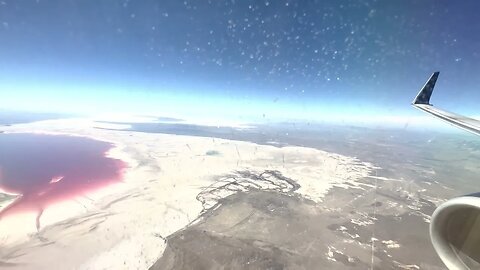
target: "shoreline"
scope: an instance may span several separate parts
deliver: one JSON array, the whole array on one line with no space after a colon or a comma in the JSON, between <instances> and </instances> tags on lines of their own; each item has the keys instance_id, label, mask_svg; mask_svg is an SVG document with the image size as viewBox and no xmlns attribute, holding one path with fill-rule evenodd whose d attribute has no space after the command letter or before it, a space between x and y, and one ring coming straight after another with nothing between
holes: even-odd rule
<instances>
[{"instance_id":1,"label":"shoreline","mask_svg":"<svg viewBox=\"0 0 480 270\"><path fill-rule=\"evenodd\" d=\"M159 134L143 134L134 132L103 130L95 129L99 124L81 120L55 120L28 124L16 125L7 128L6 132L12 133L31 132L55 134L67 134L87 137L115 144L107 153L109 157L120 159L130 165L125 171L124 180L117 185L103 189L95 194L89 194L87 198L79 198L77 202L70 202L47 209L43 214L42 219L44 226L39 232L29 231L23 241L7 241L6 249L22 250L34 246L37 238L48 239L53 243L60 243L72 251L62 268L74 267L95 268L110 267L148 267L154 263L166 247L164 238L186 227L202 213L202 203L196 198L205 188L215 183L219 177L225 176L237 171L247 170L253 172L267 169L277 171L301 185L295 193L318 202L322 201L323 196L336 184L349 183L355 186L355 181L370 174L372 166L355 158L340 155L306 147L287 146L282 148L246 142L195 136ZM30 267L37 268L42 266L41 254L55 253L54 249L57 244L52 244L47 247L31 249L29 253L19 258L5 258L0 251L0 260L16 263L33 262ZM82 254L73 251L81 247L89 251ZM116 260L119 256L126 257L122 264ZM208 155L207 151L216 151L219 155ZM89 230L89 234L81 238L77 236ZM222 199L230 194L221 194ZM92 247L93 240L96 244Z\"/></svg>"},{"instance_id":2,"label":"shoreline","mask_svg":"<svg viewBox=\"0 0 480 270\"><path fill-rule=\"evenodd\" d=\"M106 144L105 149L98 153L102 157L111 159L115 165L114 172L119 177L111 178L105 178L97 184L91 184L86 188L81 188L81 190L75 191L69 193L65 195L60 194L51 198L46 196L45 203L35 208L31 206L22 206L22 198L25 198L30 205L32 200L27 194L9 192L4 188L0 188L0 198L2 194L9 195L13 195L12 198L0 201L0 227L3 223L13 222L7 228L17 224L14 220L16 215L25 216L37 216L32 219L36 222L37 232L41 225L49 225L80 213L78 210L72 211L61 211L64 212L71 212L70 214L62 213L60 218L51 219L43 223L43 214L53 208L64 208L68 207L72 208L70 205L73 200L77 202L83 197L87 198L92 196L101 197L110 194L108 190L123 182L123 176L130 165L123 159L112 157L112 151L119 146L110 141L100 140L91 136L84 136L77 134L63 132L41 131L36 130L31 132L25 131L8 131L4 134L26 134L52 136L71 137L76 137L89 140L93 142L101 142ZM42 188L48 190L48 185L59 183L64 176L59 176L57 180L53 178L49 183L44 184ZM8 209L11 207L21 207L18 209ZM33 230L26 233L33 233ZM7 238L12 238L12 234ZM23 221L28 223L27 219ZM13 124L11 127L15 127Z\"/></svg>"}]
</instances>

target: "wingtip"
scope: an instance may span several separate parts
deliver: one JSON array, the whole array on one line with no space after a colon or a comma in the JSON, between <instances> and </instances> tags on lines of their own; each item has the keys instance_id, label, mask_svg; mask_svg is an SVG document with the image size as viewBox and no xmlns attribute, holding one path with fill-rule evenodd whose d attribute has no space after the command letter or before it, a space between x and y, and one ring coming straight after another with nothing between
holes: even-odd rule
<instances>
[{"instance_id":1,"label":"wingtip","mask_svg":"<svg viewBox=\"0 0 480 270\"><path fill-rule=\"evenodd\" d=\"M433 92L434 87L437 80L440 72L436 70L431 76L419 92L415 98L412 102L412 106L413 105L423 104L430 105L430 98Z\"/></svg>"}]
</instances>

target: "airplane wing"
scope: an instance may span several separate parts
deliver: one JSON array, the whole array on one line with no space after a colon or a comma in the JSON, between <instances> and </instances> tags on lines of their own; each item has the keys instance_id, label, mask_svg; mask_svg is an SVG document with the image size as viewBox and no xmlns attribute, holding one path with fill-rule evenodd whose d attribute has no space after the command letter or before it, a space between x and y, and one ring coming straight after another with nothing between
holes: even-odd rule
<instances>
[{"instance_id":1,"label":"airplane wing","mask_svg":"<svg viewBox=\"0 0 480 270\"><path fill-rule=\"evenodd\" d=\"M477 135L480 135L480 122L479 120L467 117L453 113L434 107L430 102L430 98L433 92L434 87L440 72L434 72L412 102L412 106L423 111L432 115L442 120L447 122L452 125Z\"/></svg>"}]
</instances>

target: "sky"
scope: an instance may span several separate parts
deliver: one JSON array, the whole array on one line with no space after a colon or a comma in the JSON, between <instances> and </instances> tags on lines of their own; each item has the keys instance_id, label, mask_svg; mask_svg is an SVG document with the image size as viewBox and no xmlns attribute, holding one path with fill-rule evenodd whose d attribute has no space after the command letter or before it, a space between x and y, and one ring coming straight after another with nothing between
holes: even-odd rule
<instances>
[{"instance_id":1,"label":"sky","mask_svg":"<svg viewBox=\"0 0 480 270\"><path fill-rule=\"evenodd\" d=\"M268 0L192 1L188 0L140 1L0 0L0 109L93 114L102 113L123 113L147 115L220 117L247 120L270 120L293 119L314 120L380 117L415 117L424 115L410 107L410 102L431 74L437 70L441 72L432 102L445 109L469 115L480 115L478 110L480 77L480 22L478 18L479 0L454 1L444 0L332 0L316 1Z\"/></svg>"}]
</instances>

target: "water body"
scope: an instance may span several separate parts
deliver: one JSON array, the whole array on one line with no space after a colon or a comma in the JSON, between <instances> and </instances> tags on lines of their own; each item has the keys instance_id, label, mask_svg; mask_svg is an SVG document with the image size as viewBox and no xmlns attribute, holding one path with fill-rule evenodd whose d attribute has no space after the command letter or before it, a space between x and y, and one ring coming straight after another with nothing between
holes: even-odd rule
<instances>
[{"instance_id":1,"label":"water body","mask_svg":"<svg viewBox=\"0 0 480 270\"><path fill-rule=\"evenodd\" d=\"M7 192L22 195L0 212L0 218L21 211L34 211L38 212L37 224L38 228L38 219L45 208L54 203L84 195L88 192L116 182L121 181L125 164L120 160L106 157L106 152L114 146L109 143L82 137L53 135L25 134L5 134L0 134L0 188Z\"/></svg>"}]
</instances>

